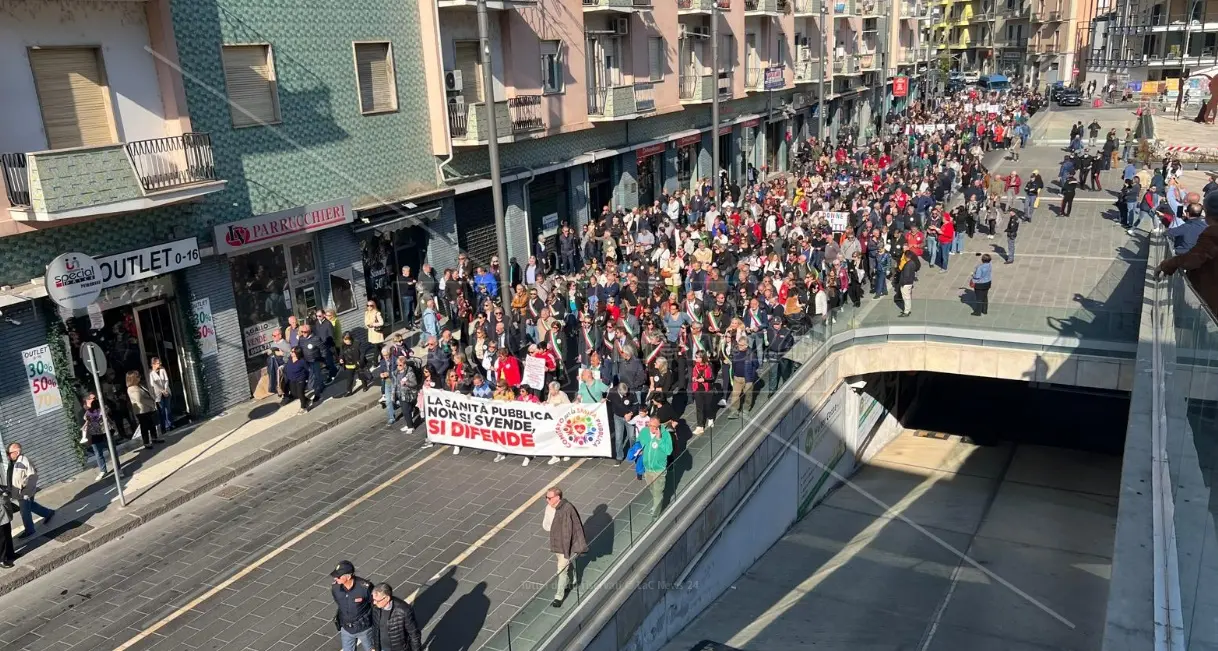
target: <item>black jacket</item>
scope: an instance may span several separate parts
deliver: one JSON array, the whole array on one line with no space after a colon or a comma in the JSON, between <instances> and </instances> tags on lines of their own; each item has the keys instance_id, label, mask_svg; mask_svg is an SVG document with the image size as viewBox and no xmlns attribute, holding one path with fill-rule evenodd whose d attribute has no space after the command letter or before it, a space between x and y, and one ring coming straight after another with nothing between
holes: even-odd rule
<instances>
[{"instance_id":1,"label":"black jacket","mask_svg":"<svg viewBox=\"0 0 1218 651\"><path fill-rule=\"evenodd\" d=\"M423 651L421 632L414 615L413 608L403 600L394 596L391 600L391 608L387 610L374 607L373 614L374 625L378 633L379 641L376 648L382 651Z\"/></svg>"},{"instance_id":2,"label":"black jacket","mask_svg":"<svg viewBox=\"0 0 1218 651\"><path fill-rule=\"evenodd\" d=\"M920 267L920 259L916 256L911 256L898 273L898 284L902 286L907 285L912 285L916 278L916 274Z\"/></svg>"},{"instance_id":3,"label":"black jacket","mask_svg":"<svg viewBox=\"0 0 1218 651\"><path fill-rule=\"evenodd\" d=\"M354 575L352 589L348 591L336 582L332 587L332 596L337 606L334 622L337 629L343 629L352 634L371 629L373 624L371 612L372 608L371 596L372 586L371 582Z\"/></svg>"}]
</instances>

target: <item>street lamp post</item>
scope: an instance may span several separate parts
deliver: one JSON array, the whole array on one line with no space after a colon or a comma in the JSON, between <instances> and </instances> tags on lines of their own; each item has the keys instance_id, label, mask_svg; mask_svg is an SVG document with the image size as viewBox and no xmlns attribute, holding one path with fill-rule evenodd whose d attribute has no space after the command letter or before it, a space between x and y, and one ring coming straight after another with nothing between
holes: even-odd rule
<instances>
[{"instance_id":1,"label":"street lamp post","mask_svg":"<svg viewBox=\"0 0 1218 651\"><path fill-rule=\"evenodd\" d=\"M723 201L721 194L723 190L718 184L720 157L719 124L720 120L720 95L719 82L720 76L719 53L719 1L712 3L711 16L711 54L713 75L712 102L712 186L718 189L715 198L719 204Z\"/></svg>"},{"instance_id":2,"label":"street lamp post","mask_svg":"<svg viewBox=\"0 0 1218 651\"><path fill-rule=\"evenodd\" d=\"M820 56L820 74L818 90L818 137L823 142L827 137L826 129L827 99L825 91L827 57L826 38L826 30L830 28L828 24L828 0L822 0L820 8L821 21L820 26L819 50Z\"/></svg>"},{"instance_id":3,"label":"street lamp post","mask_svg":"<svg viewBox=\"0 0 1218 651\"><path fill-rule=\"evenodd\" d=\"M486 0L477 0L477 25L483 68L482 81L486 124L488 139L488 155L491 178L492 201L496 226L497 250L499 261L499 286L502 303L505 309L511 304L510 266L508 262L507 233L502 191L494 92L493 71Z\"/></svg>"}]
</instances>

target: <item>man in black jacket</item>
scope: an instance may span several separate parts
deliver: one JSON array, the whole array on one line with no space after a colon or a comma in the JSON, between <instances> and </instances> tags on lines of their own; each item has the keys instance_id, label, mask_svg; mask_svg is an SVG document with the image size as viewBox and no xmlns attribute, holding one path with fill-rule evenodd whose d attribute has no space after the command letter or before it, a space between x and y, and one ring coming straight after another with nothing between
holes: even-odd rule
<instances>
[{"instance_id":1,"label":"man in black jacket","mask_svg":"<svg viewBox=\"0 0 1218 651\"><path fill-rule=\"evenodd\" d=\"M907 248L898 264L897 281L901 303L901 310L900 317L907 317L911 314L913 286L916 279L916 274L920 267L920 258Z\"/></svg>"},{"instance_id":2,"label":"man in black jacket","mask_svg":"<svg viewBox=\"0 0 1218 651\"><path fill-rule=\"evenodd\" d=\"M1005 264L1013 264L1015 257L1015 247L1019 226L1019 220L1012 210L1008 216L1008 222L1005 231L1008 241L1005 259Z\"/></svg>"},{"instance_id":3,"label":"man in black jacket","mask_svg":"<svg viewBox=\"0 0 1218 651\"><path fill-rule=\"evenodd\" d=\"M321 370L324 343L313 333L311 324L300 325L297 346L301 349L303 356L302 360L308 364L310 373L310 382L313 393L312 401L320 401L324 387Z\"/></svg>"},{"instance_id":4,"label":"man in black jacket","mask_svg":"<svg viewBox=\"0 0 1218 651\"><path fill-rule=\"evenodd\" d=\"M1060 210L1060 216L1070 217L1078 184L1074 176L1070 175L1061 189L1062 198Z\"/></svg>"},{"instance_id":5,"label":"man in black jacket","mask_svg":"<svg viewBox=\"0 0 1218 651\"><path fill-rule=\"evenodd\" d=\"M372 590L372 602L375 607L371 613L378 636L377 651L423 651L421 635L412 607L403 600L393 596L391 585L382 582Z\"/></svg>"},{"instance_id":6,"label":"man in black jacket","mask_svg":"<svg viewBox=\"0 0 1218 651\"><path fill-rule=\"evenodd\" d=\"M339 632L343 651L355 651L357 641L367 650L380 648L373 644L374 630L372 615L372 583L355 575L353 563L344 560L338 563L330 574L334 581L331 589L333 598L337 606L334 623Z\"/></svg>"},{"instance_id":7,"label":"man in black jacket","mask_svg":"<svg viewBox=\"0 0 1218 651\"><path fill-rule=\"evenodd\" d=\"M779 316L772 320L768 337L769 345L767 349L770 365L766 372L765 387L769 393L774 393L780 385L790 377L793 363L786 355L795 344L791 330L785 327L784 317Z\"/></svg>"}]
</instances>

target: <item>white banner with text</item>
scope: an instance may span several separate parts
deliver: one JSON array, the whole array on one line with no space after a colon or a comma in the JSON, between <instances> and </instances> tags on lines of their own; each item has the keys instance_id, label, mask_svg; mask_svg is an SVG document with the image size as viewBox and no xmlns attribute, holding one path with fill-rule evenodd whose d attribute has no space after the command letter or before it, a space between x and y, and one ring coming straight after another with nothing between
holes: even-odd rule
<instances>
[{"instance_id":1,"label":"white banner with text","mask_svg":"<svg viewBox=\"0 0 1218 651\"><path fill-rule=\"evenodd\" d=\"M530 456L612 457L612 443L606 405L577 403L558 405L495 401L436 389L427 389L423 393L427 438L430 442Z\"/></svg>"}]
</instances>

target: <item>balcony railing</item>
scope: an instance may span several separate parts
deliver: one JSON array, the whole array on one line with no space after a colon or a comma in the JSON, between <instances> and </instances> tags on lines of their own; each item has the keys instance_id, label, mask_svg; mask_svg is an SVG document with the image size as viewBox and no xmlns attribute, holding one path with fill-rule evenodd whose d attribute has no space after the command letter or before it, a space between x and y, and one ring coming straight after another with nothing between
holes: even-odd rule
<instances>
[{"instance_id":1,"label":"balcony railing","mask_svg":"<svg viewBox=\"0 0 1218 651\"><path fill-rule=\"evenodd\" d=\"M733 86L733 73L731 70L719 73L717 81L717 87L720 99L730 98L734 95Z\"/></svg>"},{"instance_id":2,"label":"balcony railing","mask_svg":"<svg viewBox=\"0 0 1218 651\"><path fill-rule=\"evenodd\" d=\"M650 82L639 82L634 84L633 88L636 111L640 113L653 112L656 108L655 100L654 83Z\"/></svg>"},{"instance_id":3,"label":"balcony railing","mask_svg":"<svg viewBox=\"0 0 1218 651\"><path fill-rule=\"evenodd\" d=\"M709 12L715 9L716 5L719 9L726 10L730 10L730 0L677 0L677 6L679 11L688 11Z\"/></svg>"},{"instance_id":4,"label":"balcony railing","mask_svg":"<svg viewBox=\"0 0 1218 651\"><path fill-rule=\"evenodd\" d=\"M745 69L745 88L751 90L759 90L762 88L764 75L764 68L757 66L750 66Z\"/></svg>"},{"instance_id":5,"label":"balcony railing","mask_svg":"<svg viewBox=\"0 0 1218 651\"><path fill-rule=\"evenodd\" d=\"M541 109L542 96L538 95L523 95L509 98L507 102L512 134L520 133L544 129L545 124Z\"/></svg>"},{"instance_id":6,"label":"balcony railing","mask_svg":"<svg viewBox=\"0 0 1218 651\"><path fill-rule=\"evenodd\" d=\"M802 83L815 82L820 80L820 71L819 60L815 59L804 59L795 63L794 68L794 78L797 83Z\"/></svg>"},{"instance_id":7,"label":"balcony railing","mask_svg":"<svg viewBox=\"0 0 1218 651\"><path fill-rule=\"evenodd\" d=\"M708 102L713 99L714 85L713 75L708 74L702 75L681 75L679 79L679 100L689 102Z\"/></svg>"},{"instance_id":8,"label":"balcony railing","mask_svg":"<svg viewBox=\"0 0 1218 651\"><path fill-rule=\"evenodd\" d=\"M833 12L835 18L853 15L857 15L856 2L855 0L833 0Z\"/></svg>"},{"instance_id":9,"label":"balcony railing","mask_svg":"<svg viewBox=\"0 0 1218 651\"><path fill-rule=\"evenodd\" d=\"M30 201L27 162L25 153L11 153L9 154L0 154L0 170L6 190L6 195L11 206L30 206Z\"/></svg>"},{"instance_id":10,"label":"balcony railing","mask_svg":"<svg viewBox=\"0 0 1218 651\"><path fill-rule=\"evenodd\" d=\"M842 57L838 57L833 60L832 69L835 74L845 74L847 71L847 59Z\"/></svg>"},{"instance_id":11,"label":"balcony railing","mask_svg":"<svg viewBox=\"0 0 1218 651\"><path fill-rule=\"evenodd\" d=\"M468 131L468 118L467 107L464 101L451 101L447 104L450 130L450 136L454 139L465 139Z\"/></svg>"},{"instance_id":12,"label":"balcony railing","mask_svg":"<svg viewBox=\"0 0 1218 651\"><path fill-rule=\"evenodd\" d=\"M496 122L498 137L513 136L545 129L545 123L541 108L542 95L521 95L494 103L494 118ZM448 108L450 119L450 134L453 139L480 142L487 140L489 136L485 103L450 103Z\"/></svg>"},{"instance_id":13,"label":"balcony railing","mask_svg":"<svg viewBox=\"0 0 1218 651\"><path fill-rule=\"evenodd\" d=\"M825 0L793 0L793 4L794 14L799 15L815 15L820 13L825 5Z\"/></svg>"},{"instance_id":14,"label":"balcony railing","mask_svg":"<svg viewBox=\"0 0 1218 651\"><path fill-rule=\"evenodd\" d=\"M582 0L582 6L590 8L617 9L650 9L652 6L652 0Z\"/></svg>"},{"instance_id":15,"label":"balcony railing","mask_svg":"<svg viewBox=\"0 0 1218 651\"><path fill-rule=\"evenodd\" d=\"M166 137L127 143L126 148L142 187L147 192L165 190L196 183L217 180L216 172L209 135L205 133L187 133L180 136Z\"/></svg>"},{"instance_id":16,"label":"balcony railing","mask_svg":"<svg viewBox=\"0 0 1218 651\"><path fill-rule=\"evenodd\" d=\"M786 13L789 5L789 0L744 0L746 14L754 12L766 14Z\"/></svg>"},{"instance_id":17,"label":"balcony railing","mask_svg":"<svg viewBox=\"0 0 1218 651\"><path fill-rule=\"evenodd\" d=\"M221 189L209 137L207 133L187 133L181 135L107 145L35 152L0 154L0 176L9 205L25 212L17 218L41 221L127 212L185 201Z\"/></svg>"},{"instance_id":18,"label":"balcony railing","mask_svg":"<svg viewBox=\"0 0 1218 651\"><path fill-rule=\"evenodd\" d=\"M866 16L872 16L879 15L885 3L881 2L878 0L856 0L856 9L858 14Z\"/></svg>"},{"instance_id":19,"label":"balcony railing","mask_svg":"<svg viewBox=\"0 0 1218 651\"><path fill-rule=\"evenodd\" d=\"M589 115L607 118L618 118L636 115L635 89L633 85L622 85L613 87L595 87L589 90Z\"/></svg>"}]
</instances>

